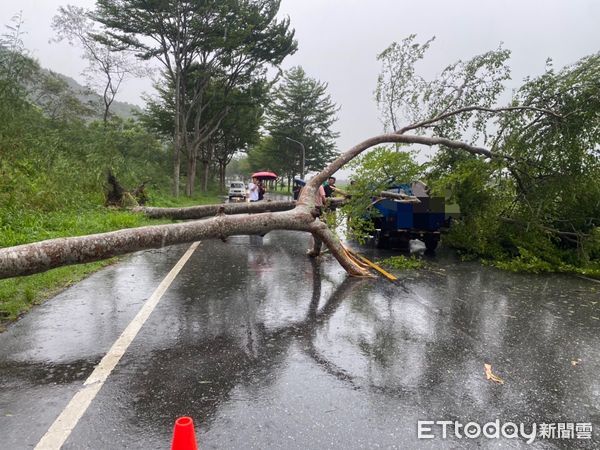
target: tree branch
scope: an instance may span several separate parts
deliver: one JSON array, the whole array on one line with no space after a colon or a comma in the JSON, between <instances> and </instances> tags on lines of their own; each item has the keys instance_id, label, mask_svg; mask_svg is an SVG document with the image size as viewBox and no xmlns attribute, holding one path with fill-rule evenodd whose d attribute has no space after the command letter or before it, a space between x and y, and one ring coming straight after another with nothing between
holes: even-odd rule
<instances>
[{"instance_id":1,"label":"tree branch","mask_svg":"<svg viewBox=\"0 0 600 450\"><path fill-rule=\"evenodd\" d=\"M296 201L278 201L268 202L264 201L262 202L217 204L178 208L139 207L132 208L132 212L139 212L144 214L150 218L168 218L176 220L198 219L215 215L221 211L226 215L249 213L258 213L284 211L293 209L296 205Z\"/></svg>"},{"instance_id":2,"label":"tree branch","mask_svg":"<svg viewBox=\"0 0 600 450\"><path fill-rule=\"evenodd\" d=\"M441 114L435 117L413 124L403 127L395 132L399 134L402 134L408 131L428 126L453 116L467 112L475 111L479 111L492 113L496 113L512 111L532 111L541 112L545 114L550 115L558 119L562 119L562 116L551 110L540 108L527 106L523 106L499 108L490 108L475 106L469 106L471 107L466 107L446 113Z\"/></svg>"},{"instance_id":3,"label":"tree branch","mask_svg":"<svg viewBox=\"0 0 600 450\"><path fill-rule=\"evenodd\" d=\"M326 179L363 151L374 146L385 143L395 143L418 144L430 146L440 145L455 149L462 149L474 155L479 155L488 158L502 158L509 161L514 160L510 156L492 152L486 148L474 146L460 141L456 141L444 138L399 134L383 134L366 140L350 149L335 160L321 172L312 178L301 192L298 202L299 204L310 205L314 206L314 197L319 185L323 183Z\"/></svg>"}]
</instances>

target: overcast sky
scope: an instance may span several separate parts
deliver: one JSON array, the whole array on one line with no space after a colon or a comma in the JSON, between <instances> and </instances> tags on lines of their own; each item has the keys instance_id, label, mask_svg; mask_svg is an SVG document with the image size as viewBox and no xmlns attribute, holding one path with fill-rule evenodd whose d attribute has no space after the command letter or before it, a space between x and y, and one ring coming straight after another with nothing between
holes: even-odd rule
<instances>
[{"instance_id":1,"label":"overcast sky","mask_svg":"<svg viewBox=\"0 0 600 450\"><path fill-rule=\"evenodd\" d=\"M282 0L281 14L289 16L299 44L299 51L283 63L285 69L300 64L310 76L328 83L331 96L341 108L336 128L341 134L337 144L340 151L382 131L373 94L380 67L375 56L392 43L416 32L421 43L435 34L436 38L422 66L425 77L433 77L449 64L495 48L503 41L503 47L512 50L513 88L526 76L539 74L544 70L546 58L551 57L558 68L600 50L600 0L317 0ZM52 33L50 22L58 7L69 3L88 8L94 7L93 0L2 0L1 22L6 25L13 14L23 11L25 45L44 67L63 73L83 82L81 74L83 67L79 50L64 44L49 44ZM150 80L134 80L125 85L117 99L139 104L142 91L151 92Z\"/></svg>"}]
</instances>

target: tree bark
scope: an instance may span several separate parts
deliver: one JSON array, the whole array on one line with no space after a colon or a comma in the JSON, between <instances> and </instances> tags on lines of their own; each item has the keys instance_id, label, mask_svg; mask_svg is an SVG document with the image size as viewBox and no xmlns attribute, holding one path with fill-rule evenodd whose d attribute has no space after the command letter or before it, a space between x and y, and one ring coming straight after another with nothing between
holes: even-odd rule
<instances>
[{"instance_id":1,"label":"tree bark","mask_svg":"<svg viewBox=\"0 0 600 450\"><path fill-rule=\"evenodd\" d=\"M197 155L196 150L190 149L188 156L187 173L186 192L186 196L192 197L194 193L196 172L197 164Z\"/></svg>"},{"instance_id":2,"label":"tree bark","mask_svg":"<svg viewBox=\"0 0 600 450\"><path fill-rule=\"evenodd\" d=\"M198 219L216 215L221 212L228 215L237 214L286 211L293 209L296 205L296 201L261 201L263 202L217 204L178 208L139 207L131 209L135 212L140 212L151 218L168 218L176 220L181 220Z\"/></svg>"},{"instance_id":3,"label":"tree bark","mask_svg":"<svg viewBox=\"0 0 600 450\"><path fill-rule=\"evenodd\" d=\"M144 213L148 218L166 218L176 220L194 220L212 216L221 213L229 215L234 214L272 212L285 211L293 209L297 206L297 202L292 200L280 201L266 201L247 203L234 203L203 205L198 206L175 208L147 207L135 207L130 209L134 212ZM343 198L329 198L326 203L333 207L341 207L347 200Z\"/></svg>"},{"instance_id":4,"label":"tree bark","mask_svg":"<svg viewBox=\"0 0 600 450\"><path fill-rule=\"evenodd\" d=\"M225 179L226 165L223 160L219 160L219 187L221 192L225 192Z\"/></svg>"},{"instance_id":5,"label":"tree bark","mask_svg":"<svg viewBox=\"0 0 600 450\"><path fill-rule=\"evenodd\" d=\"M175 118L174 116L175 124L174 144L173 153L173 195L178 198L179 195L179 183L181 159L181 147L182 143L181 134L181 73L178 62L175 75Z\"/></svg>"},{"instance_id":6,"label":"tree bark","mask_svg":"<svg viewBox=\"0 0 600 450\"><path fill-rule=\"evenodd\" d=\"M223 239L232 235L261 235L276 229L285 229L309 231L314 218L311 214L304 211L288 211L276 213L268 213L252 215L219 215L208 219L174 224L150 226L80 237L52 239L33 244L27 244L0 250L0 278L22 275L27 275L66 265L90 262L104 259L145 249L159 248L174 244L192 242L207 238Z\"/></svg>"}]
</instances>

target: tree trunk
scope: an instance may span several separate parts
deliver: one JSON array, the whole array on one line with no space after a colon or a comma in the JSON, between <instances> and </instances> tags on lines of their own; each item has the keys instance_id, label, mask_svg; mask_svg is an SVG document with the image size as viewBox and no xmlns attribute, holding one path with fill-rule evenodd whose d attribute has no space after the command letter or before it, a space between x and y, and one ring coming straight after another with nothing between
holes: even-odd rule
<instances>
[{"instance_id":1,"label":"tree trunk","mask_svg":"<svg viewBox=\"0 0 600 450\"><path fill-rule=\"evenodd\" d=\"M173 177L172 186L173 192L172 192L175 197L178 197L179 193L180 166L181 165L180 156L180 152L177 145L175 145L173 151Z\"/></svg>"},{"instance_id":2,"label":"tree trunk","mask_svg":"<svg viewBox=\"0 0 600 450\"><path fill-rule=\"evenodd\" d=\"M206 193L208 190L210 171L210 161L204 160L202 162L203 177L202 175L202 192Z\"/></svg>"},{"instance_id":3,"label":"tree trunk","mask_svg":"<svg viewBox=\"0 0 600 450\"><path fill-rule=\"evenodd\" d=\"M219 184L221 192L225 192L225 183L226 165L223 161L219 161Z\"/></svg>"},{"instance_id":4,"label":"tree trunk","mask_svg":"<svg viewBox=\"0 0 600 450\"><path fill-rule=\"evenodd\" d=\"M262 235L276 229L304 231L318 234L323 241L332 246L332 255L339 256L339 247L334 246L337 239L326 226L315 218L314 212L305 206L288 211L257 214L220 215L207 219L174 224L150 226L80 237L59 238L0 250L0 278L33 274L66 265L84 263L100 260L145 249L160 248L165 246L196 241L208 238L216 238L224 240L231 235ZM347 261L341 263L352 275L367 276L367 272L346 257Z\"/></svg>"},{"instance_id":5,"label":"tree trunk","mask_svg":"<svg viewBox=\"0 0 600 450\"><path fill-rule=\"evenodd\" d=\"M173 195L178 198L179 192L180 162L181 148L181 121L180 123L181 115L181 105L180 96L181 88L181 74L180 69L178 66L176 70L175 90L176 94L175 103L175 132L174 137L173 160Z\"/></svg>"},{"instance_id":6,"label":"tree trunk","mask_svg":"<svg viewBox=\"0 0 600 450\"><path fill-rule=\"evenodd\" d=\"M216 204L177 208L159 207L146 207L142 206L130 208L131 211L145 214L148 218L167 218L175 220L183 220L200 219L206 217L213 216L219 213L231 214L255 213L285 211L294 209L297 204L295 200L274 201L269 200L261 202ZM342 206L346 203L346 199L342 198L327 198L327 205L337 208Z\"/></svg>"},{"instance_id":7,"label":"tree trunk","mask_svg":"<svg viewBox=\"0 0 600 450\"><path fill-rule=\"evenodd\" d=\"M194 207L172 208L144 207L136 207L131 211L143 213L150 218L167 218L177 220L181 220L198 219L216 215L221 212L225 214L232 214L255 213L285 211L293 209L296 205L296 201L263 201L265 202L242 203L233 203L193 206Z\"/></svg>"},{"instance_id":8,"label":"tree trunk","mask_svg":"<svg viewBox=\"0 0 600 450\"><path fill-rule=\"evenodd\" d=\"M196 172L197 164L197 154L195 150L190 150L188 154L187 165L187 171L186 194L188 197L192 197L194 193Z\"/></svg>"}]
</instances>

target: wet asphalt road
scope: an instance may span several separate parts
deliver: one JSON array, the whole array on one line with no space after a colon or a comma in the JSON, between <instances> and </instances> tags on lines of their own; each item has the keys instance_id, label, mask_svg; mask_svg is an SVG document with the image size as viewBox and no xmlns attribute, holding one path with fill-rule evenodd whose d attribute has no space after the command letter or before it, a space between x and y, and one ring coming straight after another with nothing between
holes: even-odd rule
<instances>
[{"instance_id":1,"label":"wet asphalt road","mask_svg":"<svg viewBox=\"0 0 600 450\"><path fill-rule=\"evenodd\" d=\"M195 418L200 448L508 448L598 448L600 424L600 284L568 276L511 274L474 263L461 262L440 250L427 270L404 272L398 285L380 280L349 279L329 254L317 261L305 257L309 236L294 232L273 232L265 236L203 242L175 280L64 445L64 449L169 449L174 418L187 414ZM34 447L188 245L156 251L140 252L90 277L41 306L0 335L0 448L26 449ZM528 447L523 439L442 439L418 440L417 420L475 421L481 424L497 419L524 424L574 422L592 423L593 440L537 440ZM483 363L491 363L494 372L505 380L504 386L485 379Z\"/></svg>"}]
</instances>

